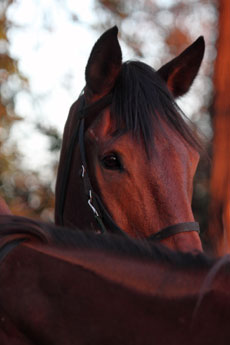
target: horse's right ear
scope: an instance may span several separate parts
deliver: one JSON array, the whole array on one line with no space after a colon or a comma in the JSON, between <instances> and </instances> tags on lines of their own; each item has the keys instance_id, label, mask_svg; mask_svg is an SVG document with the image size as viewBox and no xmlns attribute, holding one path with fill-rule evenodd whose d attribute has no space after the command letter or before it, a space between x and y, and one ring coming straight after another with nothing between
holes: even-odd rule
<instances>
[{"instance_id":1,"label":"horse's right ear","mask_svg":"<svg viewBox=\"0 0 230 345\"><path fill-rule=\"evenodd\" d=\"M86 84L85 92L88 103L94 101L102 97L109 92L113 87L119 73L121 69L122 61L122 55L120 46L117 37L118 29L115 25L114 27L106 31L98 40L95 44L91 52L86 68L85 72Z\"/></svg>"}]
</instances>

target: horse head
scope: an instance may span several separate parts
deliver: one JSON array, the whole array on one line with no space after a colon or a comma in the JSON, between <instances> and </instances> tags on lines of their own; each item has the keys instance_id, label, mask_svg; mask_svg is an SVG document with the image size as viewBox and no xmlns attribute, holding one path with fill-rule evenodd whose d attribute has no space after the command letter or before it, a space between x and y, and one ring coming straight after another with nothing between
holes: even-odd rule
<instances>
[{"instance_id":1,"label":"horse head","mask_svg":"<svg viewBox=\"0 0 230 345\"><path fill-rule=\"evenodd\" d=\"M114 27L103 34L92 49L86 68L86 85L83 93L71 108L65 127L56 188L56 204L55 213L56 223L84 230L121 232L134 237L158 239L170 248L185 251L202 249L191 207L193 180L199 158L200 144L176 103L175 98L184 95L189 89L198 72L204 53L204 39L200 37L182 53L157 71L142 62L134 61L122 62L122 53L117 37L118 29Z\"/></svg>"}]
</instances>

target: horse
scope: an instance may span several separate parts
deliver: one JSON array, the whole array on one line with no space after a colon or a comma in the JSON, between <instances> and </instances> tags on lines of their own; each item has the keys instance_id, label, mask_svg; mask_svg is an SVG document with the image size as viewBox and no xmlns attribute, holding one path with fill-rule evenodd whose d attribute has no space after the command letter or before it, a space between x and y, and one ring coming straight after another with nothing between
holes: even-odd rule
<instances>
[{"instance_id":1,"label":"horse","mask_svg":"<svg viewBox=\"0 0 230 345\"><path fill-rule=\"evenodd\" d=\"M48 344L65 345L116 344L149 345L153 344L224 345L230 342L229 320L230 316L230 262L229 255L217 260L199 253L195 256L191 253L183 253L172 251L159 243L107 233L99 235L91 231L86 232L44 223L17 216L1 215L0 220L0 275L1 279L0 300L0 345L43 345Z\"/></svg>"},{"instance_id":2,"label":"horse","mask_svg":"<svg viewBox=\"0 0 230 345\"><path fill-rule=\"evenodd\" d=\"M187 92L198 71L204 53L204 43L201 37L176 58L156 71L140 62L128 62L121 65L121 52L117 37L117 28L112 28L102 35L92 50L86 69L86 85L84 92L72 107L66 124L59 168L56 191L56 225L10 215L6 206L0 206L0 344L7 345L55 344L60 345L120 344L145 345L155 344L224 345L230 342L229 322L230 312L230 261L228 256L218 259L211 258L203 254L196 224L191 209L192 182L199 156L200 144L182 117L173 97L178 97Z\"/></svg>"},{"instance_id":3,"label":"horse","mask_svg":"<svg viewBox=\"0 0 230 345\"><path fill-rule=\"evenodd\" d=\"M129 61L122 63L122 54L118 39L118 28L114 27L105 32L94 45L85 70L86 86L78 99L72 106L65 126L56 186L55 223L59 225L102 233L107 231L133 237L159 241L173 250L198 252L203 250L199 236L199 226L194 220L191 205L194 175L202 146L177 105L175 99L185 94L189 89L198 72L204 53L204 38L200 37L178 56L157 70L139 61Z\"/></svg>"}]
</instances>

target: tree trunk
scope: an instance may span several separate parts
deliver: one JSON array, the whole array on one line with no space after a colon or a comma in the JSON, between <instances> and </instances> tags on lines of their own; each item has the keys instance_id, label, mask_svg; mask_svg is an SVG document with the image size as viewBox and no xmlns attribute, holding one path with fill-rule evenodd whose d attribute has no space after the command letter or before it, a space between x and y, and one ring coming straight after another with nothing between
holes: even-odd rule
<instances>
[{"instance_id":1,"label":"tree trunk","mask_svg":"<svg viewBox=\"0 0 230 345\"><path fill-rule=\"evenodd\" d=\"M214 253L219 256L230 253L230 18L230 0L219 0L219 36L217 45L218 53L215 66L214 79L215 94L214 103L214 112L213 125L214 131L213 154L213 162L211 182L211 195L209 233L210 239Z\"/></svg>"}]
</instances>

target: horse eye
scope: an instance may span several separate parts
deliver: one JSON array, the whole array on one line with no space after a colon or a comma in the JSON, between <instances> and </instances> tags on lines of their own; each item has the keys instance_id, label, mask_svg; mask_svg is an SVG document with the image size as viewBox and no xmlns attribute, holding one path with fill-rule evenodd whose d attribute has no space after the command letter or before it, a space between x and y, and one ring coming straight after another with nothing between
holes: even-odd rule
<instances>
[{"instance_id":1,"label":"horse eye","mask_svg":"<svg viewBox=\"0 0 230 345\"><path fill-rule=\"evenodd\" d=\"M117 155L113 153L106 155L102 160L102 161L104 168L111 170L120 170L122 169L122 165Z\"/></svg>"}]
</instances>

